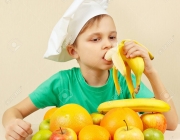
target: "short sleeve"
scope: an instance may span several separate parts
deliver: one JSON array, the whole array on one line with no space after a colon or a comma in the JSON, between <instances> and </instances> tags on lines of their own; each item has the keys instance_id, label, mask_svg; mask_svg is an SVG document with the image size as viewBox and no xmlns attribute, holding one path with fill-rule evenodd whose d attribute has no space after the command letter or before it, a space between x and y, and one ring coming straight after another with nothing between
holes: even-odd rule
<instances>
[{"instance_id":1,"label":"short sleeve","mask_svg":"<svg viewBox=\"0 0 180 140\"><path fill-rule=\"evenodd\" d=\"M61 80L59 72L55 74L38 86L33 92L29 94L29 96L34 105L38 108L44 108L48 106L58 106L59 102L59 97L58 99L59 93L59 89Z\"/></svg>"}]
</instances>

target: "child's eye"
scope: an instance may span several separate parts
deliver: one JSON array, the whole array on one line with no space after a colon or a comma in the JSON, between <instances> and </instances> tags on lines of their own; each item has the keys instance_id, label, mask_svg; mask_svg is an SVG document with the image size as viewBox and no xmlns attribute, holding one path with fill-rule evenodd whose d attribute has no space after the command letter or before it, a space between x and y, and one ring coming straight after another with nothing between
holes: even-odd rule
<instances>
[{"instance_id":1,"label":"child's eye","mask_svg":"<svg viewBox=\"0 0 180 140\"><path fill-rule=\"evenodd\" d=\"M100 40L100 38L95 38L90 41L96 42Z\"/></svg>"},{"instance_id":2,"label":"child's eye","mask_svg":"<svg viewBox=\"0 0 180 140\"><path fill-rule=\"evenodd\" d=\"M109 38L111 39L115 39L117 38L113 36L111 37Z\"/></svg>"}]
</instances>

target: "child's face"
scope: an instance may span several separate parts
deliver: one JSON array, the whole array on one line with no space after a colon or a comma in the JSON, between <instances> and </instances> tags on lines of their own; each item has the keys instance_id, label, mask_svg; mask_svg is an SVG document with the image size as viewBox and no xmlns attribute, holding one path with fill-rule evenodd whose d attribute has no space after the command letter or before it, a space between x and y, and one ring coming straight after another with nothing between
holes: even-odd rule
<instances>
[{"instance_id":1,"label":"child's face","mask_svg":"<svg viewBox=\"0 0 180 140\"><path fill-rule=\"evenodd\" d=\"M76 47L77 54L78 52L78 57L77 59L81 67L93 68L97 69L104 70L110 69L113 65L112 61L108 61L104 59L104 57L108 49L109 50L112 46L113 44L117 42L117 38L116 40L117 35L116 28L114 23L111 17L107 16L105 16L98 22L94 22L94 24L90 27L86 29L83 33L79 35L76 41L77 49Z\"/></svg>"}]
</instances>

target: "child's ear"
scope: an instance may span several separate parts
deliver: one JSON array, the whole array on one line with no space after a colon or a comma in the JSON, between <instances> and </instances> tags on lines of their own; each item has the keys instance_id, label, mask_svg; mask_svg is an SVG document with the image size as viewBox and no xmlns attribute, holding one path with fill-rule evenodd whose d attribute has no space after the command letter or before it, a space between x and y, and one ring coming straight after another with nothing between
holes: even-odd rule
<instances>
[{"instance_id":1,"label":"child's ear","mask_svg":"<svg viewBox=\"0 0 180 140\"><path fill-rule=\"evenodd\" d=\"M76 47L72 45L68 45L67 48L67 50L70 56L76 59L79 57L79 56L76 50Z\"/></svg>"}]
</instances>

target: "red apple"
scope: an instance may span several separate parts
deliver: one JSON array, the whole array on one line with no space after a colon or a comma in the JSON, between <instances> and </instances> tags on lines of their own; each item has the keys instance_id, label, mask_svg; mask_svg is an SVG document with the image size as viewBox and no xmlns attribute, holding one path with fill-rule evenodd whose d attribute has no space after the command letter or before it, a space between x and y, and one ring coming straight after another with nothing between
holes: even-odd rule
<instances>
[{"instance_id":1,"label":"red apple","mask_svg":"<svg viewBox=\"0 0 180 140\"><path fill-rule=\"evenodd\" d=\"M154 128L159 130L163 133L164 133L167 127L167 122L165 116L161 113L155 112L157 113L146 113L142 115L140 116L142 117L140 117L143 123L143 126L144 130L148 128Z\"/></svg>"},{"instance_id":2,"label":"red apple","mask_svg":"<svg viewBox=\"0 0 180 140\"><path fill-rule=\"evenodd\" d=\"M60 128L60 129L53 132L50 138L50 140L77 140L77 135L73 129L69 128Z\"/></svg>"}]
</instances>

